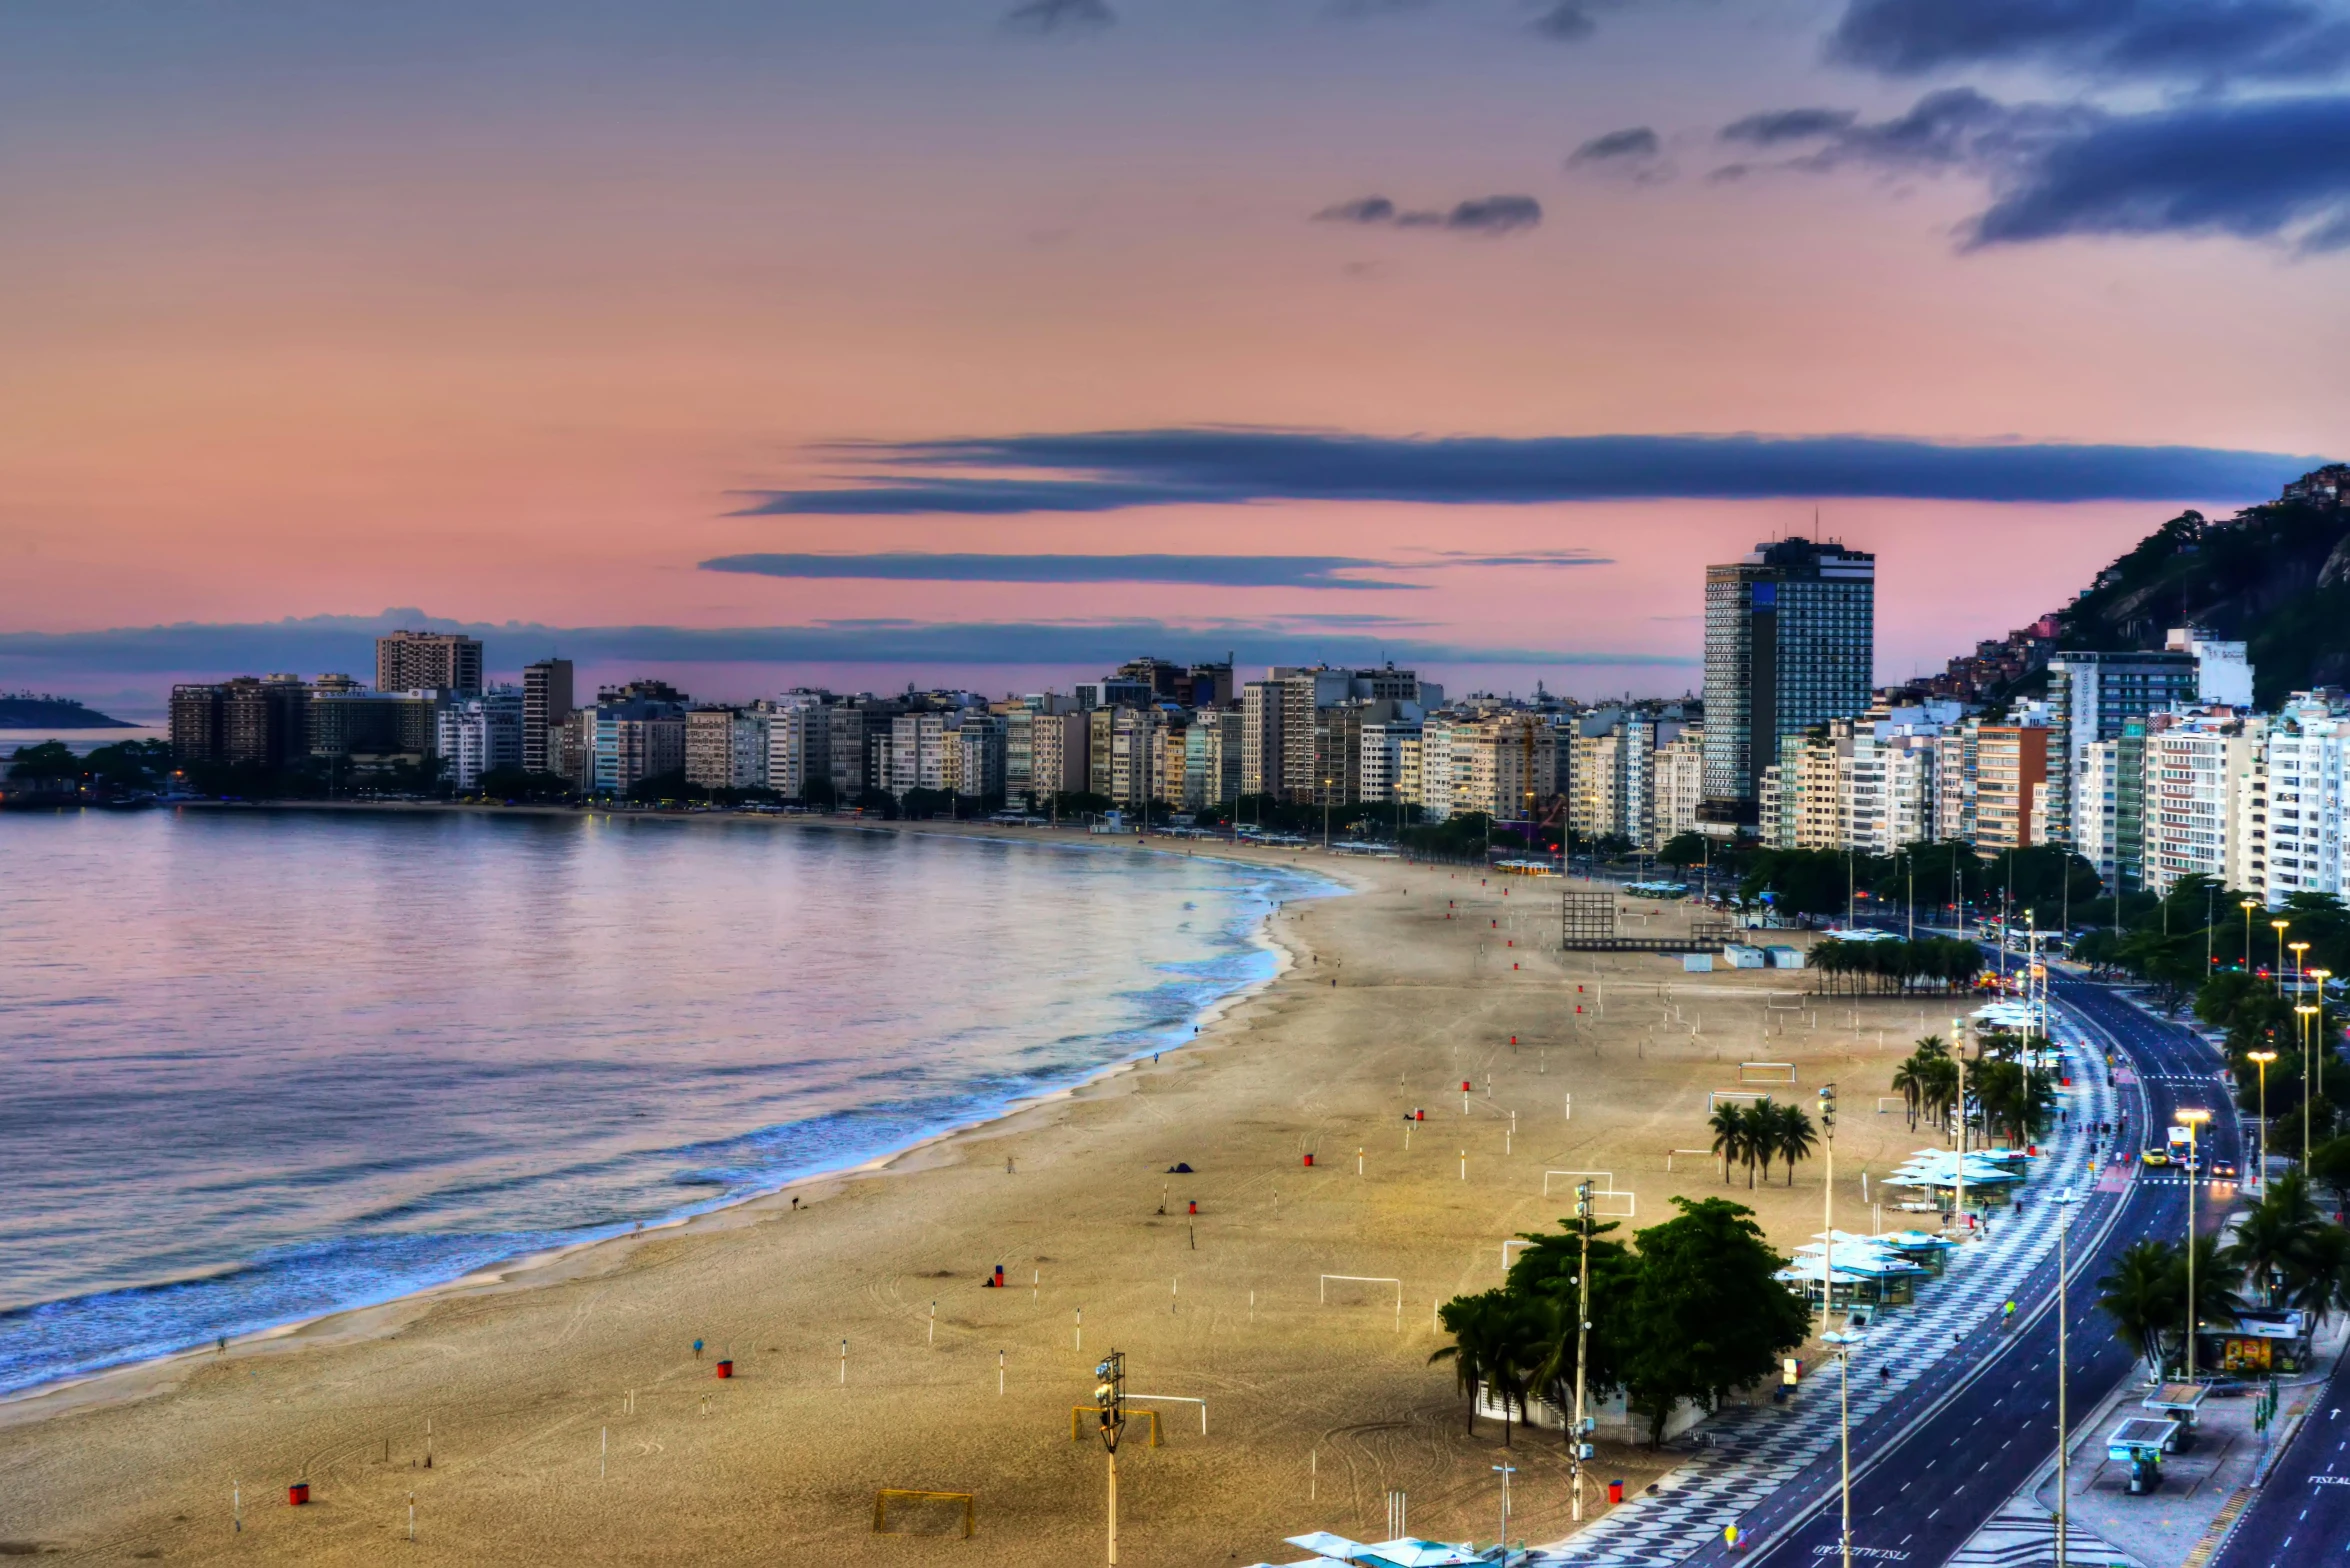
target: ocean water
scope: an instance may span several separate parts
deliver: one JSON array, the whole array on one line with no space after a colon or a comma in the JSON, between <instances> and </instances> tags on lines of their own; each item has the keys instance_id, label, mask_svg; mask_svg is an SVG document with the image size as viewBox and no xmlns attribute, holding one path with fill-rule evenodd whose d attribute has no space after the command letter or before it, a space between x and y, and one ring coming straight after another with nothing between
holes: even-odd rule
<instances>
[{"instance_id":1,"label":"ocean water","mask_svg":"<svg viewBox=\"0 0 2350 1568\"><path fill-rule=\"evenodd\" d=\"M1209 859L728 821L424 814L87 812L0 814L0 1393L408 1292L507 1258L721 1205L809 1174L853 1165L1189 1036L1200 1010L1274 972L1260 927L1276 901L1330 891L1316 878Z\"/></svg>"}]
</instances>

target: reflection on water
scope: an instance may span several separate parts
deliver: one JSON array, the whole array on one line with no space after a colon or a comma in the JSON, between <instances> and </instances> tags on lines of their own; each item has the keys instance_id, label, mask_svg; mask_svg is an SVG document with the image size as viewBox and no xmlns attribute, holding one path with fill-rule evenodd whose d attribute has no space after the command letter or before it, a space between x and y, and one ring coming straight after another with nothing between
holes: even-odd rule
<instances>
[{"instance_id":1,"label":"reflection on water","mask_svg":"<svg viewBox=\"0 0 2350 1568\"><path fill-rule=\"evenodd\" d=\"M1254 934L1269 901L1321 886L1277 871L1204 860L732 821L416 814L161 812L0 816L0 1193L0 1390L410 1290L518 1253L724 1202L812 1171L852 1164L1184 1034L1199 1008L1272 970Z\"/></svg>"}]
</instances>

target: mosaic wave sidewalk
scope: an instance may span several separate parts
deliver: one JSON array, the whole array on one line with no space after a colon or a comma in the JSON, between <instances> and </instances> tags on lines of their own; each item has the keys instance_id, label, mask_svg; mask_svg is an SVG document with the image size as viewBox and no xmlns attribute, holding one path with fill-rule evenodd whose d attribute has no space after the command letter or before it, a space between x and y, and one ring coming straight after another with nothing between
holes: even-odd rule
<instances>
[{"instance_id":1,"label":"mosaic wave sidewalk","mask_svg":"<svg viewBox=\"0 0 2350 1568\"><path fill-rule=\"evenodd\" d=\"M2075 1086L2061 1103L2075 1113L2018 1193L2026 1207L2022 1218L2010 1211L1994 1219L1991 1236L1960 1248L1944 1277L1921 1287L1915 1305L1885 1311L1855 1354L1850 1401L1856 1463L1877 1435L1868 1424L1882 1412L1901 1422L1923 1409L1932 1390L1919 1386L2004 1304L2006 1290L2055 1250L2054 1170L2087 1175L2092 1125L2116 1120L2117 1087L2075 1027L2060 1019L2055 1037ZM1793 1406L1736 1406L1706 1421L1692 1435L1709 1444L1648 1492L1627 1501L1564 1542L1536 1549L1529 1560L1540 1568L1667 1568L1720 1539L1724 1530L1833 1449L1839 1429L1835 1377L1824 1367L1815 1370ZM1985 1356L1997 1345L1992 1340L1974 1352Z\"/></svg>"}]
</instances>

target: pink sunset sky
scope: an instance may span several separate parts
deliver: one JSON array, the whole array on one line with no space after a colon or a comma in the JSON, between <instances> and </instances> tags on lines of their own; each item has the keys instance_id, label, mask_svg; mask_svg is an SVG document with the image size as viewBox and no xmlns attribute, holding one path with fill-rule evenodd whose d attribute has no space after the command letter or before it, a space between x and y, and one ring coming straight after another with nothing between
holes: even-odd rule
<instances>
[{"instance_id":1,"label":"pink sunset sky","mask_svg":"<svg viewBox=\"0 0 2350 1568\"><path fill-rule=\"evenodd\" d=\"M2244 506L2342 446L2350 398L2350 109L2324 3L2173 60L2137 12L2238 14L2216 0L2037 13L1978 1L1114 0L159 6L88 0L0 17L0 682L118 700L340 646L390 607L522 630L490 636L494 669L576 643L599 671L692 669L712 696L744 697L813 679L1009 688L1099 673L1099 649L1414 660L1459 688L1678 691L1694 682L1702 565L1812 524L1880 556L1879 679L1903 678L2052 607L2177 509ZM1694 475L1680 448L1540 447L1550 439L1742 434L1877 437L1988 456L1974 477L1854 478L1842 450L1765 442L1791 461ZM1062 581L1067 560L1128 555L1342 560L1308 581ZM722 557L916 554L1034 556L1040 581L985 581L955 568L714 570ZM1167 433L1229 429L1305 436L1274 482L1150 446ZM909 445L1139 432L1147 456L1100 466ZM1445 437L1531 454L1512 487L1425 461ZM1028 484L1076 485L1077 499L1029 506ZM909 474L969 482L891 500Z\"/></svg>"}]
</instances>

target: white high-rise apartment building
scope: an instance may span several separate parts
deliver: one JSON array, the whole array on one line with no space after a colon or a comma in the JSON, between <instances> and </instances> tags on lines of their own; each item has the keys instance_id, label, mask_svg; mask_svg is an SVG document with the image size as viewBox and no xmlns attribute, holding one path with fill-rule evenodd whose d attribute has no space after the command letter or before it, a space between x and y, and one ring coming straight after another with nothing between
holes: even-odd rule
<instances>
[{"instance_id":1,"label":"white high-rise apartment building","mask_svg":"<svg viewBox=\"0 0 2350 1568\"><path fill-rule=\"evenodd\" d=\"M1361 801L1376 803L1396 803L1408 799L1404 793L1404 754L1407 743L1419 741L1424 722L1417 718L1393 717L1364 721L1360 733L1359 792Z\"/></svg>"},{"instance_id":2,"label":"white high-rise apartment building","mask_svg":"<svg viewBox=\"0 0 2350 1568\"><path fill-rule=\"evenodd\" d=\"M767 765L766 786L786 799L805 800L811 782L831 783L830 741L832 728L828 711L815 693L794 692L772 701L767 717L766 741Z\"/></svg>"},{"instance_id":3,"label":"white high-rise apartment building","mask_svg":"<svg viewBox=\"0 0 2350 1568\"><path fill-rule=\"evenodd\" d=\"M1653 761L1654 793L1650 847L1659 848L1673 837L1698 830L1697 806L1703 792L1703 726L1691 726L1658 748Z\"/></svg>"},{"instance_id":4,"label":"white high-rise apartment building","mask_svg":"<svg viewBox=\"0 0 2350 1568\"><path fill-rule=\"evenodd\" d=\"M2265 850L2265 884L2246 889L2263 895L2273 908L2293 893L2310 892L2341 896L2350 883L2344 860L2350 841L2344 830L2346 790L2350 790L2350 712L2340 703L2309 693L2294 693L2270 725L2266 739L2261 793L2245 804L2265 804Z\"/></svg>"},{"instance_id":5,"label":"white high-rise apartment building","mask_svg":"<svg viewBox=\"0 0 2350 1568\"><path fill-rule=\"evenodd\" d=\"M451 781L460 793L473 793L485 775L499 768L521 768L524 748L524 695L518 688L498 685L475 697L459 698L441 707L436 715L438 753L450 770Z\"/></svg>"},{"instance_id":6,"label":"white high-rise apartment building","mask_svg":"<svg viewBox=\"0 0 2350 1568\"><path fill-rule=\"evenodd\" d=\"M2240 888L2267 877L2247 837L2244 807L2248 779L2259 769L2265 745L2265 721L2221 710L2157 716L2149 726L2146 755L2144 844L2145 884L2149 890L2164 894L2182 877L2195 873L2211 877L2227 888Z\"/></svg>"}]
</instances>

